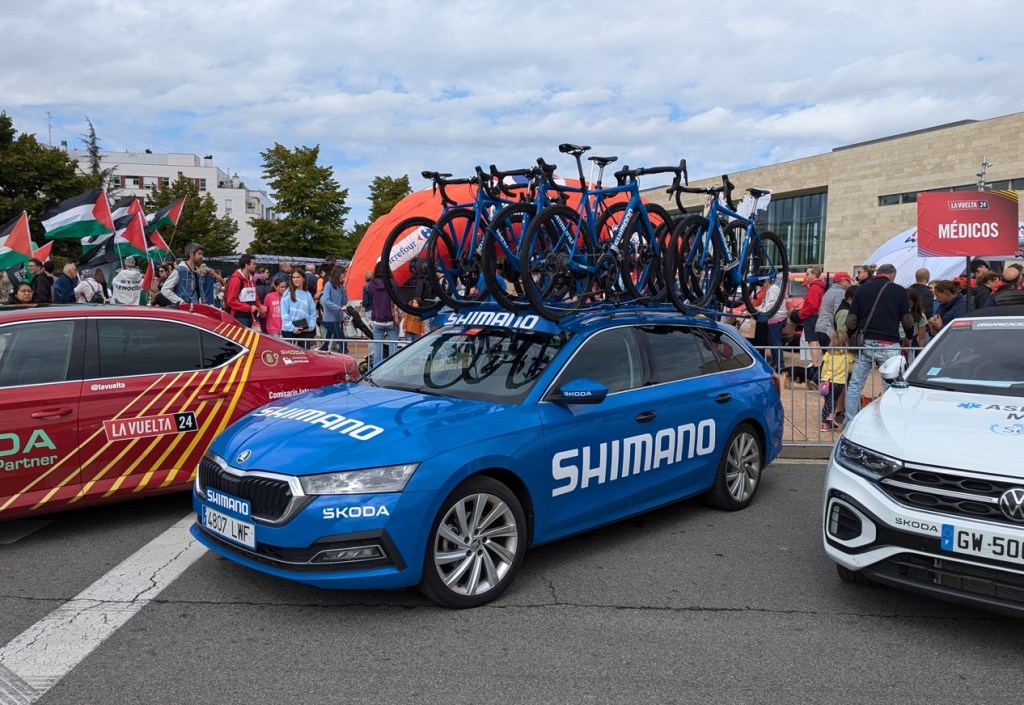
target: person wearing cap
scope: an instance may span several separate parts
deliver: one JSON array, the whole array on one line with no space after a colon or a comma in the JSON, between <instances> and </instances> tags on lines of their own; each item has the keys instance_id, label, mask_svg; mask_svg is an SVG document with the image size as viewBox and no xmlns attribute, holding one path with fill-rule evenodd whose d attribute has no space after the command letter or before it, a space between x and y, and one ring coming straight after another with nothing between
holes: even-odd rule
<instances>
[{"instance_id":1,"label":"person wearing cap","mask_svg":"<svg viewBox=\"0 0 1024 705\"><path fill-rule=\"evenodd\" d=\"M818 336L818 342L822 348L827 348L835 331L835 315L844 300L846 291L851 285L853 280L851 275L844 271L834 273L831 277L831 285L823 295L819 309L815 330Z\"/></svg>"}]
</instances>

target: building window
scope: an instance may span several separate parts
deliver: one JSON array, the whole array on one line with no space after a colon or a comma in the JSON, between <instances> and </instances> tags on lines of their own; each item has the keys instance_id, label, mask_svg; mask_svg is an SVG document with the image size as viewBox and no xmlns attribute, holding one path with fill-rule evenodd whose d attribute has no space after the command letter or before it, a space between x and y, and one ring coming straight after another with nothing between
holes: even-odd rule
<instances>
[{"instance_id":1,"label":"building window","mask_svg":"<svg viewBox=\"0 0 1024 705\"><path fill-rule=\"evenodd\" d=\"M108 188L112 189L123 188L123 177L118 175L112 175L109 177Z\"/></svg>"},{"instance_id":2,"label":"building window","mask_svg":"<svg viewBox=\"0 0 1024 705\"><path fill-rule=\"evenodd\" d=\"M198 178L194 180L197 186L198 190L202 192L207 190L207 180L204 178Z\"/></svg>"},{"instance_id":3,"label":"building window","mask_svg":"<svg viewBox=\"0 0 1024 705\"><path fill-rule=\"evenodd\" d=\"M232 213L233 207L232 199L224 199L224 209L225 213Z\"/></svg>"},{"instance_id":4,"label":"building window","mask_svg":"<svg viewBox=\"0 0 1024 705\"><path fill-rule=\"evenodd\" d=\"M140 177L134 176L125 176L124 179L124 184L125 188L133 189L137 189L141 187L141 182Z\"/></svg>"},{"instance_id":5,"label":"building window","mask_svg":"<svg viewBox=\"0 0 1024 705\"><path fill-rule=\"evenodd\" d=\"M768 230L773 232L781 238L789 255L790 267L822 263L824 254L824 240L827 206L827 191L798 196L773 199L770 204L767 213L759 212L757 218L757 226L761 231Z\"/></svg>"},{"instance_id":6,"label":"building window","mask_svg":"<svg viewBox=\"0 0 1024 705\"><path fill-rule=\"evenodd\" d=\"M159 182L162 187L166 187L170 185L170 177L161 176L160 178L159 176Z\"/></svg>"},{"instance_id":7,"label":"building window","mask_svg":"<svg viewBox=\"0 0 1024 705\"><path fill-rule=\"evenodd\" d=\"M145 189L152 189L157 186L158 182L158 177L145 176L143 179L143 184Z\"/></svg>"}]
</instances>

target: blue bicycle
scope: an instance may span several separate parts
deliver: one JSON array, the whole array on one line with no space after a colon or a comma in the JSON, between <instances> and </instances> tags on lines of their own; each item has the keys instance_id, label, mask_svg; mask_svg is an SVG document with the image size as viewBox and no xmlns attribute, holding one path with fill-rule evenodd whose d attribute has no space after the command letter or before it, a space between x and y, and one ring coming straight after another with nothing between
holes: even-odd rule
<instances>
[{"instance_id":1,"label":"blue bicycle","mask_svg":"<svg viewBox=\"0 0 1024 705\"><path fill-rule=\"evenodd\" d=\"M617 158L592 158L601 171L593 188L587 185L580 156L590 148L563 144L559 149L576 157L581 187L555 186L556 190L579 193L580 201L576 209L560 204L548 206L530 223L522 240L519 266L528 300L543 317L556 321L590 303L609 301L615 303L630 300L647 303L663 296L664 289L661 264L661 251L666 240L670 217L663 208L647 204L641 199L636 178L639 174L675 173L675 185L685 172L685 161L678 166L632 170L626 169L619 173L617 186L603 187L600 180L604 167Z\"/></svg>"},{"instance_id":2,"label":"blue bicycle","mask_svg":"<svg viewBox=\"0 0 1024 705\"><path fill-rule=\"evenodd\" d=\"M703 215L691 215L678 222L673 228L664 260L664 268L668 297L679 310L715 308L731 309L742 305L752 315L769 319L784 302L784 293L770 310L758 311L755 296L763 285L777 283L783 293L788 289L789 267L785 247L780 238L771 232L759 232L755 226L753 204L771 192L763 189L747 188L752 203L749 216L739 213L732 199L734 186L724 174L721 185L703 188L683 187L683 192L707 194L708 200Z\"/></svg>"}]
</instances>

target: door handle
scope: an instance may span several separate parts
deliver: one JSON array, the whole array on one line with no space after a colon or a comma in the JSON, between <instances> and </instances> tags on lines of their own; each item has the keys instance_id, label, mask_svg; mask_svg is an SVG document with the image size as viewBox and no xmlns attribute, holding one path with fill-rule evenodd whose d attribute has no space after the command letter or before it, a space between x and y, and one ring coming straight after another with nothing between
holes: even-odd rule
<instances>
[{"instance_id":1,"label":"door handle","mask_svg":"<svg viewBox=\"0 0 1024 705\"><path fill-rule=\"evenodd\" d=\"M731 393L724 392L720 394L715 397L715 401L718 403L725 403L729 402L732 398Z\"/></svg>"},{"instance_id":2,"label":"door handle","mask_svg":"<svg viewBox=\"0 0 1024 705\"><path fill-rule=\"evenodd\" d=\"M67 416L73 413L73 407L59 407L57 408L53 408L45 409L31 413L30 417L34 419L53 419Z\"/></svg>"},{"instance_id":3,"label":"door handle","mask_svg":"<svg viewBox=\"0 0 1024 705\"><path fill-rule=\"evenodd\" d=\"M203 401L210 400L222 399L228 396L228 392L209 392L207 393L200 393L197 397L198 399Z\"/></svg>"},{"instance_id":4,"label":"door handle","mask_svg":"<svg viewBox=\"0 0 1024 705\"><path fill-rule=\"evenodd\" d=\"M657 415L655 411L646 411L638 414L635 418L636 422L641 423L646 423L654 420Z\"/></svg>"}]
</instances>

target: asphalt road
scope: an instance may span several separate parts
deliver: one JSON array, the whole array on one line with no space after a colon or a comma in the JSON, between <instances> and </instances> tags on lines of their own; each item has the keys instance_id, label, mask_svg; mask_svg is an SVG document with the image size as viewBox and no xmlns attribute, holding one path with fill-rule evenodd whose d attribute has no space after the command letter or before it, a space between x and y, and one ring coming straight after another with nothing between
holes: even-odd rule
<instances>
[{"instance_id":1,"label":"asphalt road","mask_svg":"<svg viewBox=\"0 0 1024 705\"><path fill-rule=\"evenodd\" d=\"M53 704L228 703L682 703L1021 702L1024 685L1024 623L888 589L841 584L819 544L823 462L774 464L753 507L729 515L690 501L531 551L515 584L495 604L459 613L437 608L414 592L327 592L269 579L207 553L36 702ZM54 516L52 523L0 549L0 646L7 643L183 517L190 507L182 495Z\"/></svg>"}]
</instances>

